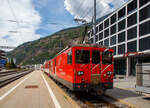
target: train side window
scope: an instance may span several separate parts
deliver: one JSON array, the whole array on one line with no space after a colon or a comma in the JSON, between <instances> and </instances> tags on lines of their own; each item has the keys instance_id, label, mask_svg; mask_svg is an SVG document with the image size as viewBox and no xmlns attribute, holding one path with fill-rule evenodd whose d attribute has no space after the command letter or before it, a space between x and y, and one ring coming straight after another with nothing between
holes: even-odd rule
<instances>
[{"instance_id":1,"label":"train side window","mask_svg":"<svg viewBox=\"0 0 150 108\"><path fill-rule=\"evenodd\" d=\"M69 51L67 57L67 62L68 64L72 64L72 51Z\"/></svg>"},{"instance_id":2,"label":"train side window","mask_svg":"<svg viewBox=\"0 0 150 108\"><path fill-rule=\"evenodd\" d=\"M92 52L92 64L99 64L100 62L100 51L94 50Z\"/></svg>"},{"instance_id":3,"label":"train side window","mask_svg":"<svg viewBox=\"0 0 150 108\"><path fill-rule=\"evenodd\" d=\"M102 53L102 64L112 64L112 52L106 51Z\"/></svg>"}]
</instances>

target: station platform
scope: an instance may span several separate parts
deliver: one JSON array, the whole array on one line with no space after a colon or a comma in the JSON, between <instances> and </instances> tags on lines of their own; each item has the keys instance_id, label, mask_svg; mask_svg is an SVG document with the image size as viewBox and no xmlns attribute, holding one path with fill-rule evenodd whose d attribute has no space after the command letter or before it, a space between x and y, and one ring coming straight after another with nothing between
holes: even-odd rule
<instances>
[{"instance_id":1,"label":"station platform","mask_svg":"<svg viewBox=\"0 0 150 108\"><path fill-rule=\"evenodd\" d=\"M71 108L80 107L59 88L49 77L40 71L33 71L33 72L15 81L0 89L0 108Z\"/></svg>"},{"instance_id":2,"label":"station platform","mask_svg":"<svg viewBox=\"0 0 150 108\"><path fill-rule=\"evenodd\" d=\"M109 89L106 93L106 95L116 100L117 101L118 101L122 104L123 104L132 108L150 108L150 94L146 94L144 93L140 94L135 91L136 78L134 77L127 77L129 78L119 79L114 79L114 89L110 90Z\"/></svg>"}]
</instances>

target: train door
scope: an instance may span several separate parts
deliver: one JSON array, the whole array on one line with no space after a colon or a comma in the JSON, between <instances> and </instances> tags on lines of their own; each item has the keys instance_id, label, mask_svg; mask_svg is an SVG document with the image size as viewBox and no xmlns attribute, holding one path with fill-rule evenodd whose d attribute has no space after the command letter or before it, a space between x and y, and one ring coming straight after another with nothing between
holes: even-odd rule
<instances>
[{"instance_id":1,"label":"train door","mask_svg":"<svg viewBox=\"0 0 150 108\"><path fill-rule=\"evenodd\" d=\"M100 57L100 51L98 50L92 50L92 54L91 59L92 57L91 64L91 83L94 84L99 84L100 82L100 77L101 75L100 76L101 72Z\"/></svg>"},{"instance_id":2,"label":"train door","mask_svg":"<svg viewBox=\"0 0 150 108\"><path fill-rule=\"evenodd\" d=\"M53 75L53 59L51 62L51 72Z\"/></svg>"}]
</instances>

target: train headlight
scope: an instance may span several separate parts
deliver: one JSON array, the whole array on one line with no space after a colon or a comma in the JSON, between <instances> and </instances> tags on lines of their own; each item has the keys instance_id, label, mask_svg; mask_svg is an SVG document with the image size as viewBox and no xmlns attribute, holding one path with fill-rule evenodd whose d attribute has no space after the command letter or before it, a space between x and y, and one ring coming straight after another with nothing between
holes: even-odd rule
<instances>
[{"instance_id":1,"label":"train headlight","mask_svg":"<svg viewBox=\"0 0 150 108\"><path fill-rule=\"evenodd\" d=\"M85 73L81 71L80 72L79 70L78 75L83 75Z\"/></svg>"},{"instance_id":2,"label":"train headlight","mask_svg":"<svg viewBox=\"0 0 150 108\"><path fill-rule=\"evenodd\" d=\"M110 75L114 74L112 73L114 72L109 71L105 74Z\"/></svg>"}]
</instances>

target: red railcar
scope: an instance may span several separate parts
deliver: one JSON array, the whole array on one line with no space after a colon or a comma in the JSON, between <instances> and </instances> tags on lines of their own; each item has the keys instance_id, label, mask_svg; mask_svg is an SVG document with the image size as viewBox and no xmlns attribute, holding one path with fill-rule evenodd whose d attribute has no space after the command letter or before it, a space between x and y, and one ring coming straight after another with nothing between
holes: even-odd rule
<instances>
[{"instance_id":1,"label":"red railcar","mask_svg":"<svg viewBox=\"0 0 150 108\"><path fill-rule=\"evenodd\" d=\"M45 71L52 77L70 89L74 91L80 91L95 90L99 90L106 91L104 90L113 88L113 71L114 73L113 66L113 49L110 49L103 46L86 45L76 45L69 48L67 48L61 52L55 57L49 61L48 61L44 64L46 69ZM49 71L47 70L48 68L49 70Z\"/></svg>"}]
</instances>

